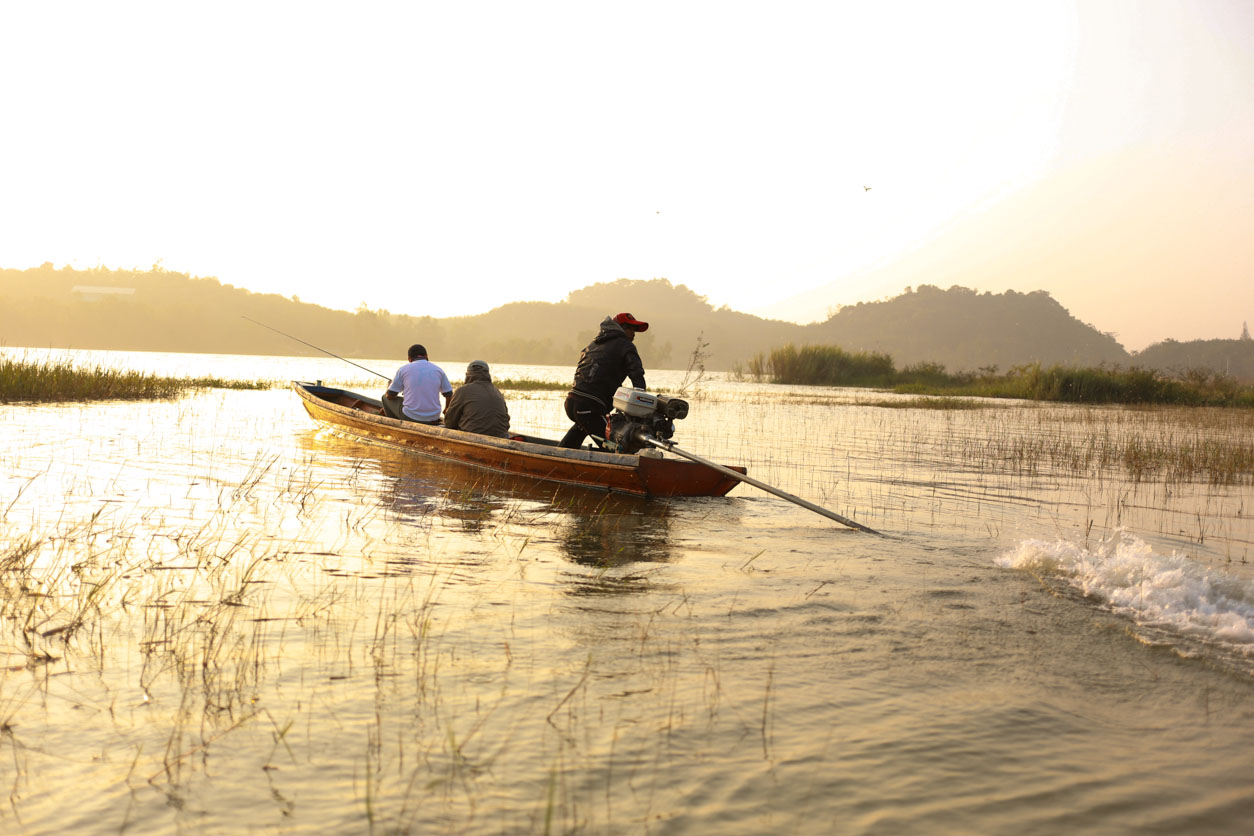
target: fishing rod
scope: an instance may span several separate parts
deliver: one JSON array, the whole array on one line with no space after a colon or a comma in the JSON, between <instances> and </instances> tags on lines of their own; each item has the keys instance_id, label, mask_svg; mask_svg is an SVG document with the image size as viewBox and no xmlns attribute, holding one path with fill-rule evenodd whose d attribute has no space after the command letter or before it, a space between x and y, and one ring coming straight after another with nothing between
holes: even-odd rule
<instances>
[{"instance_id":1,"label":"fishing rod","mask_svg":"<svg viewBox=\"0 0 1254 836\"><path fill-rule=\"evenodd\" d=\"M316 350L354 366L358 368L371 373L390 382L393 379L324 349L246 316L240 315L244 319Z\"/></svg>"},{"instance_id":2,"label":"fishing rod","mask_svg":"<svg viewBox=\"0 0 1254 836\"><path fill-rule=\"evenodd\" d=\"M669 440L661 440L646 432L641 428L636 431L636 438L659 449L674 453L697 463L711 468L725 475L746 483L854 529L882 537L888 536L855 521L753 478L681 449Z\"/></svg>"}]
</instances>

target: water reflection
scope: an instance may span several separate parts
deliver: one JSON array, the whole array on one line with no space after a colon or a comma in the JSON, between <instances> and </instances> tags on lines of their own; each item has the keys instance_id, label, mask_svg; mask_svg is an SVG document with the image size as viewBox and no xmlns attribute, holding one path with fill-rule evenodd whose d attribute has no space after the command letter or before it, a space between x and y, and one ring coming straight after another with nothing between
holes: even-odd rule
<instances>
[{"instance_id":1,"label":"water reflection","mask_svg":"<svg viewBox=\"0 0 1254 836\"><path fill-rule=\"evenodd\" d=\"M596 568L620 567L628 564L668 562L672 558L668 519L669 506L663 503L616 497L611 497L592 508L573 510L559 528L558 544L566 558L574 563Z\"/></svg>"},{"instance_id":2,"label":"water reflection","mask_svg":"<svg viewBox=\"0 0 1254 836\"><path fill-rule=\"evenodd\" d=\"M586 571L568 573L576 591L621 591L625 588L642 588L630 579L644 576L605 572L638 563L668 563L674 555L670 535L671 505L665 502L522 479L354 440L323 429L300 433L299 443L323 464L344 466L360 477L363 463L369 463L381 501L393 521L411 525L429 525L435 518L466 534L488 534L520 517L543 519L560 554L572 564L596 571L591 577Z\"/></svg>"},{"instance_id":3,"label":"water reflection","mask_svg":"<svg viewBox=\"0 0 1254 836\"><path fill-rule=\"evenodd\" d=\"M560 552L575 566L563 574L567 593L576 596L598 596L648 592L655 588L654 570L647 565L671 561L673 549L669 529L669 506L661 502L614 497L591 511L570 513L560 526L556 542Z\"/></svg>"}]
</instances>

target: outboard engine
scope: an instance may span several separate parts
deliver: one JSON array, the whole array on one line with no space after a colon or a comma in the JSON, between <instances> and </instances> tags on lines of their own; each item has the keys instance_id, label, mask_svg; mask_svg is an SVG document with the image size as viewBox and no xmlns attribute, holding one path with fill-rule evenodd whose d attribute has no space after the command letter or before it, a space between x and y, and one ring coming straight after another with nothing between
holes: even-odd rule
<instances>
[{"instance_id":1,"label":"outboard engine","mask_svg":"<svg viewBox=\"0 0 1254 836\"><path fill-rule=\"evenodd\" d=\"M674 421L687 417L689 406L687 402L679 398L649 393L643 390L620 386L613 398L614 412L608 417L607 438L616 452L632 455L647 446L641 436L647 434L662 440L669 440L674 435Z\"/></svg>"}]
</instances>

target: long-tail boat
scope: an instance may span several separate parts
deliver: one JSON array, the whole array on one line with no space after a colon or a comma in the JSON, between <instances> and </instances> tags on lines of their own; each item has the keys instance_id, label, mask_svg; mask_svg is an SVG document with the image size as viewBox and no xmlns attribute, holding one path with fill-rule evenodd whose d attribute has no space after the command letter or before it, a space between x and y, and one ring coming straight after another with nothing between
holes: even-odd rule
<instances>
[{"instance_id":1,"label":"long-tail boat","mask_svg":"<svg viewBox=\"0 0 1254 836\"><path fill-rule=\"evenodd\" d=\"M556 441L515 433L506 438L497 438L388 417L380 400L346 390L305 382L293 382L291 386L312 418L336 432L360 440L497 472L527 478L648 497L723 496L738 483L737 479L696 462L670 458L655 450L641 450L639 454L625 454L594 449L564 449ZM728 467L737 474L745 474L744 467Z\"/></svg>"}]
</instances>

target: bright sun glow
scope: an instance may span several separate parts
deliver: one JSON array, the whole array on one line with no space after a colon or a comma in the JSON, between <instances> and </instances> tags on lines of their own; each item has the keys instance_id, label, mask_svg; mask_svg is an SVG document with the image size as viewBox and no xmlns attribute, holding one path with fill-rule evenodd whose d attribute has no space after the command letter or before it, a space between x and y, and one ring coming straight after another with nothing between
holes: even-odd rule
<instances>
[{"instance_id":1,"label":"bright sun glow","mask_svg":"<svg viewBox=\"0 0 1254 836\"><path fill-rule=\"evenodd\" d=\"M557 300L582 285L619 278L665 277L734 308L800 319L823 317L828 306L891 295L918 283L1048 290L1084 319L1140 341L1177 335L1169 320L1087 295L1096 278L1132 293L1135 262L1112 264L1100 277L1065 259L1047 276L1011 252L991 273L979 270L990 243L980 232L1011 224L1002 210L1043 182L1097 157L1152 147L1191 153L1204 142L1250 183L1249 146L1254 131L1249 36L1223 16L1251 17L1231 4L1103 4L1099 9L1064 2L860 3L416 4L226 3L198 7L134 2L117 4L7 4L0 13L0 107L7 128L0 136L0 266L148 267L159 260L170 269L340 308L371 307L438 316L475 313L518 299ZM1198 297L1234 323L1197 311L1197 329L1219 337L1254 315L1247 250L1208 270L1215 292ZM1012 225L1040 233L1035 248L1069 253L1075 241L1047 239L1050 228L1097 197L1070 195L1025 207ZM1180 159L1169 153L1156 167L1133 173L1148 184Z\"/></svg>"}]
</instances>

